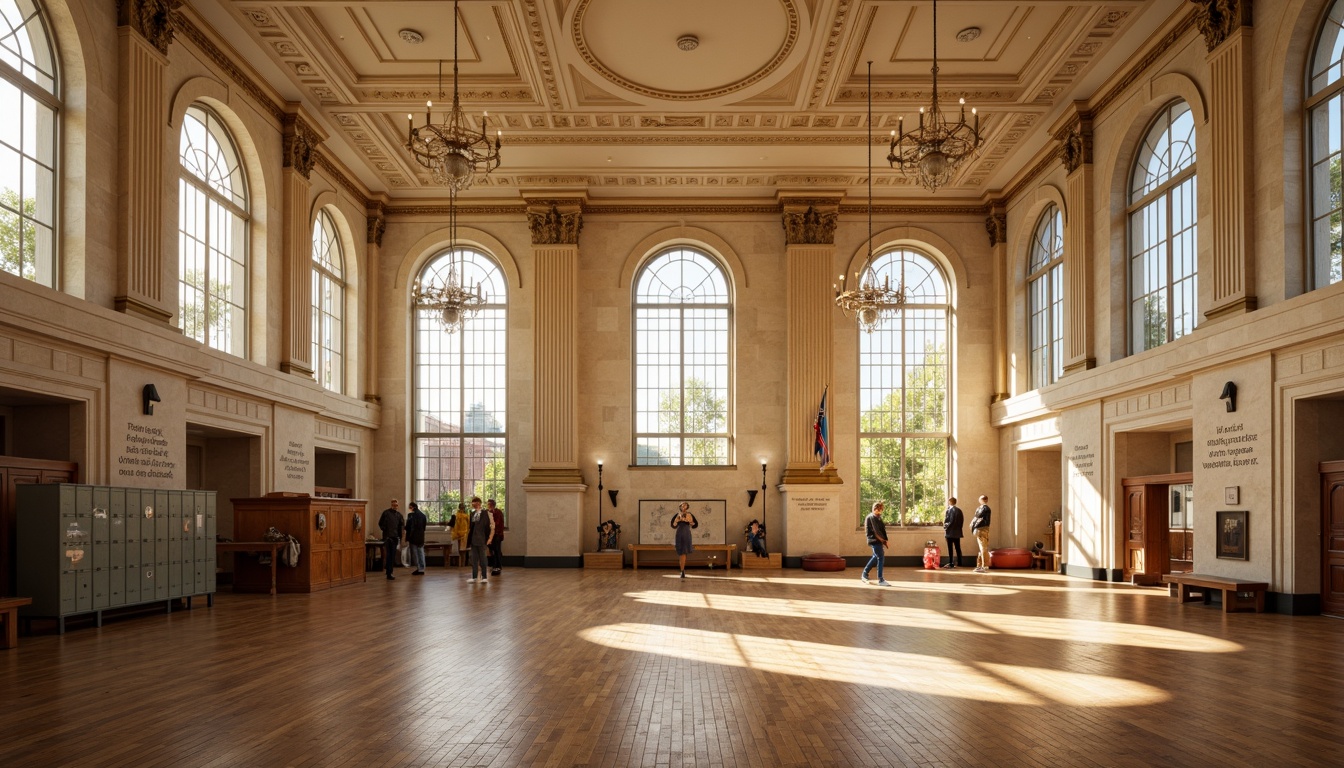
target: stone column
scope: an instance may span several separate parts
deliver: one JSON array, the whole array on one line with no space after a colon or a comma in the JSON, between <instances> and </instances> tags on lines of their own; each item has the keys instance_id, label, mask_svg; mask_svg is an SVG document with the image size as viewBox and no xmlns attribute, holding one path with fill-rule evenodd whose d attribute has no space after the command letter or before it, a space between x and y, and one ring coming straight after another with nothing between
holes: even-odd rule
<instances>
[{"instance_id":1,"label":"stone column","mask_svg":"<svg viewBox=\"0 0 1344 768\"><path fill-rule=\"evenodd\" d=\"M535 270L533 284L533 354L534 358L532 462L522 486L528 495L526 564L536 566L576 566L581 563L584 495L587 489L578 464L577 430L578 302L578 238L582 225L581 199L528 201L528 221L531 232Z\"/></svg>"},{"instance_id":2,"label":"stone column","mask_svg":"<svg viewBox=\"0 0 1344 768\"><path fill-rule=\"evenodd\" d=\"M312 326L312 219L310 214L311 190L310 173L316 161L317 146L326 138L298 103L289 103L283 126L282 218L283 224L283 314L281 371L311 378L314 372Z\"/></svg>"},{"instance_id":3,"label":"stone column","mask_svg":"<svg viewBox=\"0 0 1344 768\"><path fill-rule=\"evenodd\" d=\"M994 361L991 403L1008 399L1010 393L1008 369L1007 312L1009 291L1008 260L1006 239L1007 217L1003 200L993 200L990 205L990 212L985 221L994 268L994 290L995 294L993 352Z\"/></svg>"},{"instance_id":4,"label":"stone column","mask_svg":"<svg viewBox=\"0 0 1344 768\"><path fill-rule=\"evenodd\" d=\"M1095 332L1092 266L1092 229L1089 225L1093 194L1093 141L1091 113L1076 102L1064 117L1064 127L1054 134L1060 145L1060 158L1068 173L1065 194L1067 210L1065 214L1063 266L1064 270L1063 327L1064 358L1063 365L1065 375L1095 367Z\"/></svg>"},{"instance_id":5,"label":"stone column","mask_svg":"<svg viewBox=\"0 0 1344 768\"><path fill-rule=\"evenodd\" d=\"M118 283L114 306L119 311L167 324L178 311L164 285L176 272L176 265L165 264L164 167L166 144L164 76L168 63L167 52L173 36L172 0L121 0L118 5L119 86L118 135Z\"/></svg>"},{"instance_id":6,"label":"stone column","mask_svg":"<svg viewBox=\"0 0 1344 768\"><path fill-rule=\"evenodd\" d=\"M798 567L801 556L812 553L835 553L839 552L840 488L842 482L833 463L820 469L814 451L814 423L823 392L833 381L834 316L836 311L833 286L836 280L834 233L838 221L839 197L819 200L815 195L809 198L782 198L786 248L787 374L787 455L782 479L778 487L783 505L784 563ZM834 403L842 394L832 386L827 401L829 420L834 423Z\"/></svg>"},{"instance_id":7,"label":"stone column","mask_svg":"<svg viewBox=\"0 0 1344 768\"><path fill-rule=\"evenodd\" d=\"M1251 0L1192 0L1200 7L1195 19L1205 39L1210 73L1209 124L1211 141L1199 148L1201 157L1212 161L1200 163L1201 176L1209 179L1211 263L1211 304L1203 315L1209 320L1256 310L1257 302L1254 292L1254 261L1250 253L1252 219L1247 213L1252 210L1251 149L1252 144L1251 91L1252 32Z\"/></svg>"},{"instance_id":8,"label":"stone column","mask_svg":"<svg viewBox=\"0 0 1344 768\"><path fill-rule=\"evenodd\" d=\"M367 244L365 257L364 288L365 305L363 318L364 332L361 360L364 371L364 401L381 404L378 349L380 337L379 279L381 266L381 246L386 227L386 199L370 201L366 211L367 223Z\"/></svg>"}]
</instances>

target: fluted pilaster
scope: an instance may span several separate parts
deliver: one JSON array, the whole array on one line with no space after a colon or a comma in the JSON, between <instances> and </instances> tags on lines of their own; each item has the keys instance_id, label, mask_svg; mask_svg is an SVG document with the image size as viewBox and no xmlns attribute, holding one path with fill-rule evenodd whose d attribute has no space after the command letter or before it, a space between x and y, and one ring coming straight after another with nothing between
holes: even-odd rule
<instances>
[{"instance_id":1,"label":"fluted pilaster","mask_svg":"<svg viewBox=\"0 0 1344 768\"><path fill-rule=\"evenodd\" d=\"M168 61L165 54L131 25L123 24L118 30L120 67L119 78L119 108L118 287L115 303L117 310L167 324L177 312L166 299L165 282L173 271L166 268L164 254L163 158L165 151L166 129L162 119L166 111L163 81Z\"/></svg>"},{"instance_id":2,"label":"fluted pilaster","mask_svg":"<svg viewBox=\"0 0 1344 768\"><path fill-rule=\"evenodd\" d=\"M1008 376L1007 308L1008 303L1007 226L1007 218L1002 199L991 202L991 211L986 220L986 226L994 269L995 289L993 367L993 391L991 403L1007 399L1010 395Z\"/></svg>"},{"instance_id":3,"label":"fluted pilaster","mask_svg":"<svg viewBox=\"0 0 1344 768\"><path fill-rule=\"evenodd\" d=\"M1063 365L1065 375L1095 367L1094 333L1095 329L1092 269L1092 229L1088 220L1093 198L1093 146L1091 114L1076 103L1068 116L1064 129L1056 133L1061 161L1068 172L1065 189L1067 211L1063 237L1064 294L1063 299L1064 326L1063 331L1064 356Z\"/></svg>"},{"instance_id":4,"label":"fluted pilaster","mask_svg":"<svg viewBox=\"0 0 1344 768\"><path fill-rule=\"evenodd\" d=\"M1209 177L1211 210L1211 305L1203 314L1210 319L1252 311L1257 304L1254 288L1254 261L1251 257L1252 220L1248 213L1253 202L1250 168L1251 159L1250 60L1253 28L1238 24L1207 57L1211 75L1209 118L1211 138L1207 152L1212 161L1208 164L1201 163L1201 175ZM1201 158L1207 150L1201 146Z\"/></svg>"},{"instance_id":5,"label":"fluted pilaster","mask_svg":"<svg viewBox=\"0 0 1344 768\"><path fill-rule=\"evenodd\" d=\"M283 124L282 218L283 222L283 286L285 303L281 370L301 376L312 376L314 371L312 321L312 253L311 184L309 177L316 160L317 147L325 138L298 104L291 103Z\"/></svg>"},{"instance_id":6,"label":"fluted pilaster","mask_svg":"<svg viewBox=\"0 0 1344 768\"><path fill-rule=\"evenodd\" d=\"M364 400L375 403L381 403L379 380L379 356L372 346L372 342L380 337L379 279L383 236L386 230L385 206L383 201L372 202L366 211L367 221L366 256L364 263L365 298L364 323L367 354L361 355L365 375Z\"/></svg>"}]
</instances>

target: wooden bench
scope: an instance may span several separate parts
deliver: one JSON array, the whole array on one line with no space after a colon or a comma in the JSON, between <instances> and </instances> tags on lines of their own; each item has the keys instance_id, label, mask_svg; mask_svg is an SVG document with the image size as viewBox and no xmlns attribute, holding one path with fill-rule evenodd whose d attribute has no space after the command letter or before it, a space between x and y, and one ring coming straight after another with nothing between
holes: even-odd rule
<instances>
[{"instance_id":1,"label":"wooden bench","mask_svg":"<svg viewBox=\"0 0 1344 768\"><path fill-rule=\"evenodd\" d=\"M694 544L695 552L723 552L723 565L730 570L732 566L733 555L737 549L737 544ZM637 571L639 566L639 552L645 551L676 553L674 545L654 544L629 544L629 548L632 553L632 568ZM714 560L712 559L707 563L710 568L714 567ZM677 565L676 561L672 561L671 565ZM661 566L668 563L660 563Z\"/></svg>"},{"instance_id":2,"label":"wooden bench","mask_svg":"<svg viewBox=\"0 0 1344 768\"><path fill-rule=\"evenodd\" d=\"M5 597L0 599L0 618L4 624L4 632L0 636L0 649L5 649L17 647L18 641L18 611L20 607L32 604L32 599L24 597Z\"/></svg>"},{"instance_id":3,"label":"wooden bench","mask_svg":"<svg viewBox=\"0 0 1344 768\"><path fill-rule=\"evenodd\" d=\"M451 558L456 557L458 566L462 566L467 564L467 558L469 553L459 550L459 554L453 555L453 543L450 541L446 542L427 542L424 546L427 555L433 550L441 550L443 556L445 569L451 566Z\"/></svg>"},{"instance_id":4,"label":"wooden bench","mask_svg":"<svg viewBox=\"0 0 1344 768\"><path fill-rule=\"evenodd\" d=\"M1191 602L1196 599L1202 599L1204 604L1210 604L1213 591L1222 591L1223 612L1227 613L1252 610L1256 612L1263 612L1265 593L1269 584L1262 582L1245 582L1217 576L1188 573L1174 573L1162 575L1162 581L1168 584L1171 597L1178 597L1182 603Z\"/></svg>"}]
</instances>

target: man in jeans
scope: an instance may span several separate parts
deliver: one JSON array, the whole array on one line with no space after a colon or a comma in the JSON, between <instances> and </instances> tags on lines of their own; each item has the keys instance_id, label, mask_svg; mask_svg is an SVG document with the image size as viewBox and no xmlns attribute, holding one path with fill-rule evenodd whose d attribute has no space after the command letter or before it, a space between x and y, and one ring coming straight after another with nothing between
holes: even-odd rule
<instances>
[{"instance_id":1,"label":"man in jeans","mask_svg":"<svg viewBox=\"0 0 1344 768\"><path fill-rule=\"evenodd\" d=\"M391 499L389 508L383 511L380 517L379 525L384 545L384 562L387 580L395 580L393 572L405 521L398 509L398 503L397 499Z\"/></svg>"},{"instance_id":2,"label":"man in jeans","mask_svg":"<svg viewBox=\"0 0 1344 768\"><path fill-rule=\"evenodd\" d=\"M980 505L975 511L971 525L972 532L977 541L978 549L975 572L983 573L989 571L989 530L991 518L991 510L988 504L988 499L987 495L981 495L979 499Z\"/></svg>"},{"instance_id":3,"label":"man in jeans","mask_svg":"<svg viewBox=\"0 0 1344 768\"><path fill-rule=\"evenodd\" d=\"M408 507L409 511L406 519L405 528L406 539L409 546L409 557L414 568L411 575L424 575L425 569L425 534L427 526L427 516L419 510L418 506L415 502L411 502Z\"/></svg>"},{"instance_id":4,"label":"man in jeans","mask_svg":"<svg viewBox=\"0 0 1344 768\"><path fill-rule=\"evenodd\" d=\"M872 548L873 556L863 569L861 579L865 584L870 583L869 577L872 567L876 565L879 586L890 586L883 577L884 555L888 542L882 514L884 507L883 501L876 501L872 506L870 514L865 518L865 530L868 545Z\"/></svg>"}]
</instances>

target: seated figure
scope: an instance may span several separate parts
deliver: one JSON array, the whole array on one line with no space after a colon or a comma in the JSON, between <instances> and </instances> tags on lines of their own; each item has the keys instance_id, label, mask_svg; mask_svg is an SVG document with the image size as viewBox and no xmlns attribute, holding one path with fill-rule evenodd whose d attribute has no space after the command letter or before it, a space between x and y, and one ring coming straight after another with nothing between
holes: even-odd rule
<instances>
[{"instance_id":1,"label":"seated figure","mask_svg":"<svg viewBox=\"0 0 1344 768\"><path fill-rule=\"evenodd\" d=\"M765 540L766 536L766 527L763 523L756 519L752 519L747 525L744 530L749 550L758 557L768 557Z\"/></svg>"},{"instance_id":2,"label":"seated figure","mask_svg":"<svg viewBox=\"0 0 1344 768\"><path fill-rule=\"evenodd\" d=\"M613 520L610 519L601 523L597 528L599 534L598 547L599 551L608 551L619 550L619 537L621 526Z\"/></svg>"}]
</instances>

